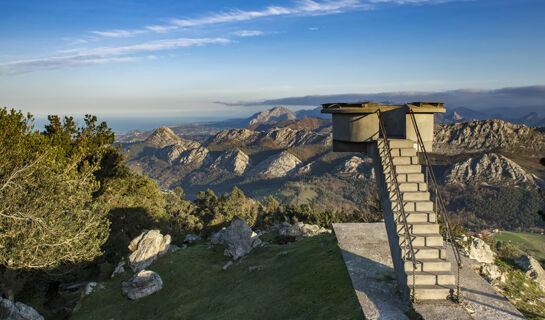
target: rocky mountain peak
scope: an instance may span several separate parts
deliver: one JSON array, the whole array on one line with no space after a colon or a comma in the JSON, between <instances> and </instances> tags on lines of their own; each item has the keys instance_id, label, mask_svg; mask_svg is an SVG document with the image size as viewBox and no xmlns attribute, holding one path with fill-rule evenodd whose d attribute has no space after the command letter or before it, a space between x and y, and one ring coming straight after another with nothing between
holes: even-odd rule
<instances>
[{"instance_id":1,"label":"rocky mountain peak","mask_svg":"<svg viewBox=\"0 0 545 320\"><path fill-rule=\"evenodd\" d=\"M249 126L258 123L262 123L270 121L277 121L286 119L290 119L292 120L296 119L296 114L287 108L278 106L274 108L255 114L249 118Z\"/></svg>"},{"instance_id":2,"label":"rocky mountain peak","mask_svg":"<svg viewBox=\"0 0 545 320\"><path fill-rule=\"evenodd\" d=\"M173 130L165 126L158 128L145 140L145 143L152 146L157 148L161 148L178 143L182 141L182 139L172 131Z\"/></svg>"},{"instance_id":3,"label":"rocky mountain peak","mask_svg":"<svg viewBox=\"0 0 545 320\"><path fill-rule=\"evenodd\" d=\"M513 161L502 155L493 153L489 153L474 158L470 158L464 161L453 164L447 171L444 176L444 182L452 184L471 184L508 185L515 185L533 188L538 187L538 179L531 174L527 173L523 168Z\"/></svg>"},{"instance_id":4,"label":"rocky mountain peak","mask_svg":"<svg viewBox=\"0 0 545 320\"><path fill-rule=\"evenodd\" d=\"M243 175L247 168L249 164L249 156L245 153L239 149L237 149L229 152L223 153L212 163L211 168L215 168L222 169L233 172L239 175Z\"/></svg>"}]
</instances>

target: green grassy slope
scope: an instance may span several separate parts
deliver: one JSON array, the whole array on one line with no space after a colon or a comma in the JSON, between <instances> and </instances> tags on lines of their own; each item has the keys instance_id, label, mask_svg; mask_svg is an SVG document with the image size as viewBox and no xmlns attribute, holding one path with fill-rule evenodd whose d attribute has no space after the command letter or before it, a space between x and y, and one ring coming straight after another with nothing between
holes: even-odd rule
<instances>
[{"instance_id":1,"label":"green grassy slope","mask_svg":"<svg viewBox=\"0 0 545 320\"><path fill-rule=\"evenodd\" d=\"M334 235L323 235L283 245L272 244L256 249L240 263L236 263L223 272L222 267L228 260L223 254L222 246L211 247L206 243L201 243L189 248L164 256L154 263L149 269L158 272L164 283L162 290L137 301L131 301L121 295L121 281L127 279L130 275L119 276L105 283L105 288L82 300L80 309L74 313L73 320L94 319L228 319L329 319L363 319L363 315L353 289ZM261 266L261 270L249 271L249 266Z\"/></svg>"},{"instance_id":2,"label":"green grassy slope","mask_svg":"<svg viewBox=\"0 0 545 320\"><path fill-rule=\"evenodd\" d=\"M538 260L545 261L545 235L530 233L519 233L513 232L503 231L499 233L494 235L494 240L497 241L511 242L523 251L533 256Z\"/></svg>"}]
</instances>

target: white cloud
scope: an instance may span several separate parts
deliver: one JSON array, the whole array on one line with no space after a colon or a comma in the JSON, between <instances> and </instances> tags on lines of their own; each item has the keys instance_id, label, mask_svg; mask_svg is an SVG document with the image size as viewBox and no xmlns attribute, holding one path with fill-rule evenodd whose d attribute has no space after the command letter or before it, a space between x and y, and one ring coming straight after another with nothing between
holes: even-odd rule
<instances>
[{"instance_id":1,"label":"white cloud","mask_svg":"<svg viewBox=\"0 0 545 320\"><path fill-rule=\"evenodd\" d=\"M234 35L242 37L251 37L263 35L266 34L262 31L254 30L242 30L231 33Z\"/></svg>"},{"instance_id":2,"label":"white cloud","mask_svg":"<svg viewBox=\"0 0 545 320\"><path fill-rule=\"evenodd\" d=\"M141 34L147 32L144 30L124 30L116 29L118 30L102 31L91 31L90 33L100 36L108 38L121 38L132 37L136 35Z\"/></svg>"},{"instance_id":3,"label":"white cloud","mask_svg":"<svg viewBox=\"0 0 545 320\"><path fill-rule=\"evenodd\" d=\"M153 41L134 45L113 47L103 47L88 49L83 48L71 50L71 55L34 59L15 61L0 64L0 74L18 74L31 72L41 70L66 68L70 67L93 64L100 64L112 62L124 62L137 61L142 58L129 55L145 52L159 51L168 50L185 47L198 46L209 44L229 44L231 40L224 38L178 38ZM147 59L153 59L154 56L149 55Z\"/></svg>"},{"instance_id":4,"label":"white cloud","mask_svg":"<svg viewBox=\"0 0 545 320\"><path fill-rule=\"evenodd\" d=\"M309 27L308 30L311 31L317 31L320 29L317 27Z\"/></svg>"}]
</instances>

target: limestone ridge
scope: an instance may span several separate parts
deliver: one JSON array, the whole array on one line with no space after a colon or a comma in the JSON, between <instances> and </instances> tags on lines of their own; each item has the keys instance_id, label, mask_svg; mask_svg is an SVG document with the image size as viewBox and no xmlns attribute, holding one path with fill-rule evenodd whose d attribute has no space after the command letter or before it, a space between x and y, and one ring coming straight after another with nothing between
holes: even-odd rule
<instances>
[{"instance_id":1,"label":"limestone ridge","mask_svg":"<svg viewBox=\"0 0 545 320\"><path fill-rule=\"evenodd\" d=\"M435 153L456 154L470 152L505 151L520 151L529 152L537 154L545 154L545 134L535 129L522 125L518 125L499 120L484 120L448 125L436 125L434 145L433 148Z\"/></svg>"},{"instance_id":2,"label":"limestone ridge","mask_svg":"<svg viewBox=\"0 0 545 320\"><path fill-rule=\"evenodd\" d=\"M302 163L296 156L287 151L283 151L268 158L260 163L249 173L251 176L258 175L262 175L273 178L283 177L290 174L295 173L296 167Z\"/></svg>"},{"instance_id":3,"label":"limestone ridge","mask_svg":"<svg viewBox=\"0 0 545 320\"><path fill-rule=\"evenodd\" d=\"M241 129L236 129L224 130L213 136L206 142L206 145L212 145L227 144L237 146L241 146L256 145L265 140L269 141L276 146L282 148L288 148L302 145L323 143L324 144L331 144L331 139L330 135L320 134L306 130L297 130L289 128L274 128L268 131L260 132L243 128Z\"/></svg>"},{"instance_id":4,"label":"limestone ridge","mask_svg":"<svg viewBox=\"0 0 545 320\"><path fill-rule=\"evenodd\" d=\"M295 113L288 109L284 107L279 106L272 109L268 110L252 115L249 119L249 125L271 121L277 121L287 119L293 120L297 117Z\"/></svg>"},{"instance_id":5,"label":"limestone ridge","mask_svg":"<svg viewBox=\"0 0 545 320\"><path fill-rule=\"evenodd\" d=\"M466 185L464 184L514 185L522 186L532 188L536 188L543 182L533 175L528 173L516 163L504 156L493 153L488 154L484 154L478 157L468 159L454 164L448 169L443 178L445 183Z\"/></svg>"},{"instance_id":6,"label":"limestone ridge","mask_svg":"<svg viewBox=\"0 0 545 320\"><path fill-rule=\"evenodd\" d=\"M347 159L335 168L335 171L339 174L344 175L348 175L354 177L358 179L375 179L375 175L374 171L373 164L366 160L358 156L352 156Z\"/></svg>"}]
</instances>

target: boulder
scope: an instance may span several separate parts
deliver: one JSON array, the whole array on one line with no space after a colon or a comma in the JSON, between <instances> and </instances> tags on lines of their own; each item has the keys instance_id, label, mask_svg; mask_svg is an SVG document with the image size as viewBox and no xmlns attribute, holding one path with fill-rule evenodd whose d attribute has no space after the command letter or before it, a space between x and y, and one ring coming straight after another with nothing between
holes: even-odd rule
<instances>
[{"instance_id":1,"label":"boulder","mask_svg":"<svg viewBox=\"0 0 545 320\"><path fill-rule=\"evenodd\" d=\"M495 259L496 254L491 249L489 245L480 238L473 238L470 244L469 249L469 258L477 260L479 262L490 264L493 264Z\"/></svg>"},{"instance_id":2,"label":"boulder","mask_svg":"<svg viewBox=\"0 0 545 320\"><path fill-rule=\"evenodd\" d=\"M237 219L232 222L230 226L212 235L211 240L212 244L223 244L225 248L224 254L231 257L236 260L246 255L254 248L261 245L262 243L257 234L247 225L245 221Z\"/></svg>"},{"instance_id":3,"label":"boulder","mask_svg":"<svg viewBox=\"0 0 545 320\"><path fill-rule=\"evenodd\" d=\"M147 270L141 270L130 279L128 281L122 282L122 293L132 300L136 300L149 295L153 293L162 289L163 282L160 276L155 272Z\"/></svg>"},{"instance_id":4,"label":"boulder","mask_svg":"<svg viewBox=\"0 0 545 320\"><path fill-rule=\"evenodd\" d=\"M13 302L7 299L0 298L0 320L44 320L44 317L39 314L35 309L20 302Z\"/></svg>"},{"instance_id":5,"label":"boulder","mask_svg":"<svg viewBox=\"0 0 545 320\"><path fill-rule=\"evenodd\" d=\"M537 260L531 256L524 255L514 261L516 265L520 267L525 271L527 276L535 281L541 290L545 291L545 271Z\"/></svg>"},{"instance_id":6,"label":"boulder","mask_svg":"<svg viewBox=\"0 0 545 320\"><path fill-rule=\"evenodd\" d=\"M287 223L283 223L279 229L278 228L279 235L286 236L290 236L298 238L305 238L314 236L325 233L331 233L331 230L326 229L317 225L306 224L301 222L298 222L292 225Z\"/></svg>"},{"instance_id":7,"label":"boulder","mask_svg":"<svg viewBox=\"0 0 545 320\"><path fill-rule=\"evenodd\" d=\"M503 274L497 265L484 263L481 267L480 273L488 282L492 283L497 281L500 282L505 282L505 277L504 272Z\"/></svg>"},{"instance_id":8,"label":"boulder","mask_svg":"<svg viewBox=\"0 0 545 320\"><path fill-rule=\"evenodd\" d=\"M133 252L129 256L129 265L134 272L137 272L142 270L153 263L157 258L167 252L171 241L170 235L162 235L159 230L146 230L130 242L128 249Z\"/></svg>"}]
</instances>

